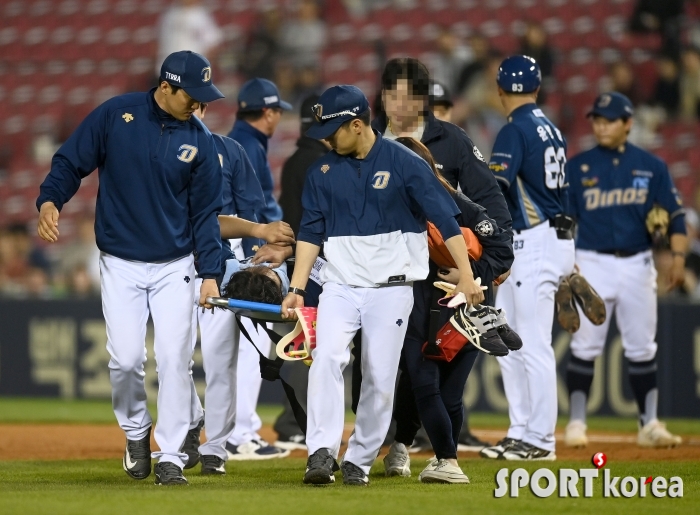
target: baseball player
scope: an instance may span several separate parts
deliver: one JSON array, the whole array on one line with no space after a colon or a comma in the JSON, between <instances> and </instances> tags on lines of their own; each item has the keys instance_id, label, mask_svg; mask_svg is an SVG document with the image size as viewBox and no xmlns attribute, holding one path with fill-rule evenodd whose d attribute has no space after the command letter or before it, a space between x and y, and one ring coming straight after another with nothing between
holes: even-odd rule
<instances>
[{"instance_id":1,"label":"baseball player","mask_svg":"<svg viewBox=\"0 0 700 515\"><path fill-rule=\"evenodd\" d=\"M251 162L262 187L265 202L257 211L259 223L268 223L281 220L282 214L281 209L273 195L273 184L272 175L267 157L268 143L279 123L283 111L291 109L291 105L283 101L275 84L269 80L257 78L248 81L242 86L237 99L238 109L233 127L228 136L242 145ZM258 362L259 358L253 346L244 341L239 347L239 367L235 422L235 428L227 443L228 458L232 460L255 460L286 457L290 452L268 444L258 433L263 424L256 411L256 407L262 382L259 372ZM249 319L243 318L242 323L262 353L269 354L272 343L262 327L258 330ZM245 257L253 256L260 241L254 239L244 238L242 243Z\"/></svg>"},{"instance_id":2,"label":"baseball player","mask_svg":"<svg viewBox=\"0 0 700 515\"><path fill-rule=\"evenodd\" d=\"M551 342L554 307L554 296L561 279L572 272L574 264L574 245L572 237L572 220L565 216L567 185L565 174L566 142L558 128L551 123L535 103L541 82L541 73L538 65L532 57L518 55L509 57L502 62L497 75L498 93L509 120L497 136L489 165L504 193L513 220L515 257L510 277L500 286L496 300L496 307L505 310L511 327L522 337L523 349L499 359L509 406L510 426L506 438L494 446L482 449L481 455L488 458L504 458L510 460L556 460L554 431L557 417L556 364Z\"/></svg>"},{"instance_id":3,"label":"baseball player","mask_svg":"<svg viewBox=\"0 0 700 515\"><path fill-rule=\"evenodd\" d=\"M570 419L565 432L565 445L579 447L586 445L586 406L594 372L594 361L603 351L611 315L614 310L628 364L629 379L639 411L638 445L645 447L671 447L681 443L681 438L670 433L657 418L658 391L657 386L656 342L657 318L656 272L651 249L652 239L645 224L647 215L655 205L661 206L670 216L669 231L673 265L669 284L677 286L683 282L687 242L684 210L665 163L655 156L628 142L627 137L632 126L633 106L629 99L620 93L613 92L598 96L589 114L597 146L572 158L567 165L570 188L570 209L577 222L576 265L604 300L608 317L602 325L596 326L582 316L580 328L573 336L571 344L571 357L566 371L570 402Z\"/></svg>"},{"instance_id":4,"label":"baseball player","mask_svg":"<svg viewBox=\"0 0 700 515\"><path fill-rule=\"evenodd\" d=\"M81 179L98 167L100 179L96 211L96 241L100 251L101 290L104 316L106 321L113 406L117 420L128 438L122 466L130 477L142 480L151 474L151 457L159 460L154 469L156 484L173 485L188 484L181 472L189 457L181 449L190 425L190 389L189 366L192 355L192 300L195 295L195 273L193 251L197 252L201 285L198 304L204 305L206 297L218 294L215 278L220 272L221 245L217 215L221 208L221 170L213 136L193 114L200 104L224 97L212 82L212 69L205 57L186 50L167 56L161 68L160 85L149 92L121 95L105 102L91 113L54 155L50 172L41 186L37 205L40 210L38 234L49 242L58 241L58 213L77 191ZM155 327L155 351L159 384L158 399L158 423L154 435L160 450L151 455L150 440L152 420L147 408L144 375L146 322L150 314Z\"/></svg>"},{"instance_id":5,"label":"baseball player","mask_svg":"<svg viewBox=\"0 0 700 515\"><path fill-rule=\"evenodd\" d=\"M327 261L321 272L324 288L319 300L314 361L309 373L307 446L309 454L304 482L308 484L327 484L332 482L343 431L344 405L343 371L349 362L351 341L358 329L362 328L362 386L357 411L356 425L341 466L345 485L368 485L368 474L388 430L399 358L413 303L412 281L425 279L428 272L426 218L430 219L440 231L459 268L461 278L455 290L465 294L470 305L480 303L484 296L473 278L465 243L455 217L460 211L423 160L401 145L385 139L369 126L370 108L365 95L355 86L335 86L323 92L315 109L315 123L307 132L308 136L327 141L334 150L311 166L303 193L303 214L296 252L296 263L289 292L283 303L283 316L292 316L290 309L303 306L304 289L322 243Z\"/></svg>"},{"instance_id":6,"label":"baseball player","mask_svg":"<svg viewBox=\"0 0 700 515\"><path fill-rule=\"evenodd\" d=\"M381 96L384 110L373 122L373 127L389 139L406 136L419 140L429 149L441 174L453 188L458 188L474 202L485 208L488 216L494 219L499 227L510 231L511 218L504 198L480 151L460 127L437 119L430 110L430 99L431 93L429 72L421 62L414 58L395 58L386 63L381 79L382 87ZM484 262L473 262L477 276L482 277L482 284L489 286L484 304L493 305L493 268ZM403 376L397 391L397 406L413 406L413 394L408 376ZM477 450L489 444L478 439L469 431L466 413L459 444ZM389 454L389 461L396 461L397 467L403 467L409 456L401 446L393 446ZM430 449L428 439L419 432L414 447L423 450ZM418 421L417 411L413 416Z\"/></svg>"},{"instance_id":7,"label":"baseball player","mask_svg":"<svg viewBox=\"0 0 700 515\"><path fill-rule=\"evenodd\" d=\"M186 468L193 468L202 457L202 474L224 475L227 456L225 445L234 428L238 348L240 335L232 312L228 310L201 310L196 304L193 308L193 328L199 324L202 356L206 379L205 400L207 408L204 412L192 380L192 417L190 430L182 450L190 456ZM251 164L241 145L230 138L213 134L223 173L223 204L222 215L238 217L256 223L255 209L263 203L263 193ZM285 224L279 228L288 232L280 240L274 231L282 222L261 226L263 239L278 243L293 242L291 228ZM222 238L222 265L235 256L228 238ZM207 441L200 446L199 433L204 425L207 429ZM206 104L201 104L200 109L194 114L202 120L206 112ZM250 231L226 234L232 236L248 236ZM193 330L192 337L193 350L197 340L197 333ZM242 228L253 228L247 224ZM201 279L197 277L197 284L201 283Z\"/></svg>"}]
</instances>

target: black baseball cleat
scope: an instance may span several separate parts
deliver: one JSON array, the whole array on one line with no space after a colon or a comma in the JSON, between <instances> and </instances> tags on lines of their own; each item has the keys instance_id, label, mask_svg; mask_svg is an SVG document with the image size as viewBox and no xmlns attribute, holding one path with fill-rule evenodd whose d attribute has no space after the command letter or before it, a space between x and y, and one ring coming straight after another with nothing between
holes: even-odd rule
<instances>
[{"instance_id":1,"label":"black baseball cleat","mask_svg":"<svg viewBox=\"0 0 700 515\"><path fill-rule=\"evenodd\" d=\"M225 464L225 460L217 456L213 455L201 455L201 464L202 462L201 473L203 475L226 475Z\"/></svg>"},{"instance_id":2,"label":"black baseball cleat","mask_svg":"<svg viewBox=\"0 0 700 515\"><path fill-rule=\"evenodd\" d=\"M555 296L555 300L557 316L557 320L563 329L570 333L575 333L580 327L580 317L574 302L574 295L571 286L565 278L559 286Z\"/></svg>"},{"instance_id":3,"label":"black baseball cleat","mask_svg":"<svg viewBox=\"0 0 700 515\"><path fill-rule=\"evenodd\" d=\"M200 460L199 448L201 431L204 425L204 419L203 417L195 428L189 430L186 435L181 451L188 455L188 460L184 467L186 469L192 468L198 464Z\"/></svg>"},{"instance_id":4,"label":"black baseball cleat","mask_svg":"<svg viewBox=\"0 0 700 515\"><path fill-rule=\"evenodd\" d=\"M172 486L184 485L188 485L188 480L182 475L182 469L173 463L169 462L159 462L154 466L155 482L156 485Z\"/></svg>"},{"instance_id":5,"label":"black baseball cleat","mask_svg":"<svg viewBox=\"0 0 700 515\"><path fill-rule=\"evenodd\" d=\"M584 315L595 325L600 325L604 323L606 319L606 309L605 302L583 276L577 273L569 275L568 281L575 299L582 308Z\"/></svg>"},{"instance_id":6,"label":"black baseball cleat","mask_svg":"<svg viewBox=\"0 0 700 515\"><path fill-rule=\"evenodd\" d=\"M466 304L462 304L455 312L450 321L455 328L473 345L478 349L490 355L499 357L506 356L509 352L508 348L501 339L497 330L493 324L495 317L489 310L488 306L477 306L473 309L469 309Z\"/></svg>"},{"instance_id":7,"label":"black baseball cleat","mask_svg":"<svg viewBox=\"0 0 700 515\"><path fill-rule=\"evenodd\" d=\"M151 472L151 455L150 442L151 428L149 428L145 437L139 440L127 440L126 447L123 459L123 467L126 473L133 479L140 480L147 478Z\"/></svg>"},{"instance_id":8,"label":"black baseball cleat","mask_svg":"<svg viewBox=\"0 0 700 515\"><path fill-rule=\"evenodd\" d=\"M521 441L512 438L506 437L499 441L496 445L483 448L479 453L481 457L491 459L500 459L505 451L506 451L518 444Z\"/></svg>"},{"instance_id":9,"label":"black baseball cleat","mask_svg":"<svg viewBox=\"0 0 700 515\"><path fill-rule=\"evenodd\" d=\"M499 458L502 459L514 461L556 461L556 455L554 451L548 451L522 441L520 441L508 449L505 450Z\"/></svg>"},{"instance_id":10,"label":"black baseball cleat","mask_svg":"<svg viewBox=\"0 0 700 515\"><path fill-rule=\"evenodd\" d=\"M335 482L334 472L338 471L339 467L336 461L333 457L328 449L322 448L317 451L308 457L306 471L303 480L304 484L321 485L331 484Z\"/></svg>"},{"instance_id":11,"label":"black baseball cleat","mask_svg":"<svg viewBox=\"0 0 700 515\"><path fill-rule=\"evenodd\" d=\"M503 309L496 309L490 306L489 309L495 318L493 323L501 339L508 349L510 351L516 351L521 349L523 344L521 339L519 336L507 323L505 312Z\"/></svg>"},{"instance_id":12,"label":"black baseball cleat","mask_svg":"<svg viewBox=\"0 0 700 515\"><path fill-rule=\"evenodd\" d=\"M478 452L487 447L491 447L490 443L481 440L470 432L468 431L463 431L460 435L458 441L457 450L463 452L465 451Z\"/></svg>"},{"instance_id":13,"label":"black baseball cleat","mask_svg":"<svg viewBox=\"0 0 700 515\"><path fill-rule=\"evenodd\" d=\"M343 482L345 485L356 486L368 486L369 482L368 477L361 468L350 462L343 460L341 467L343 478Z\"/></svg>"}]
</instances>

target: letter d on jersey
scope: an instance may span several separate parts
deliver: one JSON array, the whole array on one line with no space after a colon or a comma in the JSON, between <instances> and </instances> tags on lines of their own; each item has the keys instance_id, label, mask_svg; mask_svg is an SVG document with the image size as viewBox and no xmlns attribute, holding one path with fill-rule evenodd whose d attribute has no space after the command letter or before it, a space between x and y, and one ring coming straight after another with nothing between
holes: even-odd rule
<instances>
[{"instance_id":1,"label":"letter d on jersey","mask_svg":"<svg viewBox=\"0 0 700 515\"><path fill-rule=\"evenodd\" d=\"M379 171L374 174L372 182L373 189L385 189L388 185L389 180L390 176L390 172L386 171Z\"/></svg>"},{"instance_id":2,"label":"letter d on jersey","mask_svg":"<svg viewBox=\"0 0 700 515\"><path fill-rule=\"evenodd\" d=\"M190 163L194 159L198 152L198 148L194 146L186 144L184 144L179 147L178 151L179 153L177 157L180 160L186 163Z\"/></svg>"}]
</instances>

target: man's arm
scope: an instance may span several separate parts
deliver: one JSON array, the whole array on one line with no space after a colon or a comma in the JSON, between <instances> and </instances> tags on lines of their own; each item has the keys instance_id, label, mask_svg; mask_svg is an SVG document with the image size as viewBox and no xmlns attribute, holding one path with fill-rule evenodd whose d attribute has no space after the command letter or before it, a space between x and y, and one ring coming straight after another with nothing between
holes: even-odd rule
<instances>
[{"instance_id":1,"label":"man's arm","mask_svg":"<svg viewBox=\"0 0 700 515\"><path fill-rule=\"evenodd\" d=\"M320 251L320 246L311 243L300 241L297 245L294 272L290 282L290 288L305 289L313 266ZM303 307L303 297L290 291L282 303L282 318L296 318L294 312L294 308L299 307ZM466 244L464 247L466 253Z\"/></svg>"},{"instance_id":2,"label":"man's arm","mask_svg":"<svg viewBox=\"0 0 700 515\"><path fill-rule=\"evenodd\" d=\"M484 299L484 294L480 287L476 284L470 263L466 244L461 234L447 239L445 243L456 264L459 271L459 281L455 288L454 294L463 293L466 297L468 305L480 304Z\"/></svg>"},{"instance_id":3,"label":"man's arm","mask_svg":"<svg viewBox=\"0 0 700 515\"><path fill-rule=\"evenodd\" d=\"M240 238L254 238L278 245L290 245L295 242L293 232L288 224L282 221L265 224L256 223L236 217L219 215L219 221L221 238L225 239Z\"/></svg>"}]
</instances>

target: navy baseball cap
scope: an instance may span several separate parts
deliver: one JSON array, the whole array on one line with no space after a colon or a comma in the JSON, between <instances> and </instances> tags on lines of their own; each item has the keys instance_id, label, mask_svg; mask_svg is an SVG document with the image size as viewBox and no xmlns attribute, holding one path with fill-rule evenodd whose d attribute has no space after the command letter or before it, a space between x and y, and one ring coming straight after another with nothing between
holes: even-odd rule
<instances>
[{"instance_id":1,"label":"navy baseball cap","mask_svg":"<svg viewBox=\"0 0 700 515\"><path fill-rule=\"evenodd\" d=\"M632 103L628 97L623 94L616 92L603 93L595 99L593 107L587 116L601 116L609 120L616 120L622 118L631 118L634 113L634 108Z\"/></svg>"},{"instance_id":2,"label":"navy baseball cap","mask_svg":"<svg viewBox=\"0 0 700 515\"><path fill-rule=\"evenodd\" d=\"M274 83L266 79L259 78L255 78L246 82L239 91L238 98L238 106L240 111L256 111L265 108L273 108L278 107L284 110L291 110L293 105L281 100L278 89Z\"/></svg>"},{"instance_id":3,"label":"navy baseball cap","mask_svg":"<svg viewBox=\"0 0 700 515\"><path fill-rule=\"evenodd\" d=\"M194 100L207 103L225 97L212 82L212 72L210 63L203 55L190 51L180 51L171 54L165 59L161 67L160 79L183 89Z\"/></svg>"},{"instance_id":4,"label":"navy baseball cap","mask_svg":"<svg viewBox=\"0 0 700 515\"><path fill-rule=\"evenodd\" d=\"M369 102L361 90L355 86L349 85L339 85L327 89L320 97L317 104L313 107L314 123L305 133L309 137L321 140L329 137L337 131L343 123L358 117L369 110Z\"/></svg>"},{"instance_id":5,"label":"navy baseball cap","mask_svg":"<svg viewBox=\"0 0 700 515\"><path fill-rule=\"evenodd\" d=\"M517 55L506 58L500 65L497 76L497 84L507 93L530 93L540 88L542 77L540 68L535 59L531 57L523 55Z\"/></svg>"}]
</instances>

